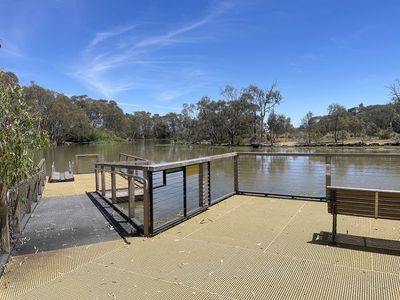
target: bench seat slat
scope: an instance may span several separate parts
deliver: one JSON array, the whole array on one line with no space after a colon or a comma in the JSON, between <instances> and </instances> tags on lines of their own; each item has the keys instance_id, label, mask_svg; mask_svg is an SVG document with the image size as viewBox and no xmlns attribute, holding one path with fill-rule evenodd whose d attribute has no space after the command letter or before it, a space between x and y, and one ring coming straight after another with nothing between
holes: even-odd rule
<instances>
[{"instance_id":1,"label":"bench seat slat","mask_svg":"<svg viewBox=\"0 0 400 300\"><path fill-rule=\"evenodd\" d=\"M339 210L335 213L342 215L354 216L363 217L374 218L375 216L373 212L369 213L361 212L358 210L351 211L349 210L342 210L344 211Z\"/></svg>"},{"instance_id":2,"label":"bench seat slat","mask_svg":"<svg viewBox=\"0 0 400 300\"><path fill-rule=\"evenodd\" d=\"M336 203L339 205L343 203L344 204L348 204L346 203L352 204L354 204L358 205L356 204L375 205L375 201L367 200L363 199L343 198L339 198L341 199L337 199Z\"/></svg>"},{"instance_id":3,"label":"bench seat slat","mask_svg":"<svg viewBox=\"0 0 400 300\"><path fill-rule=\"evenodd\" d=\"M375 189L357 188L347 187L329 186L326 188L330 190L340 191L338 190L353 192L361 192L359 193L365 192L369 193L370 192L375 192L393 194L398 194L400 197L400 190L393 190Z\"/></svg>"}]
</instances>

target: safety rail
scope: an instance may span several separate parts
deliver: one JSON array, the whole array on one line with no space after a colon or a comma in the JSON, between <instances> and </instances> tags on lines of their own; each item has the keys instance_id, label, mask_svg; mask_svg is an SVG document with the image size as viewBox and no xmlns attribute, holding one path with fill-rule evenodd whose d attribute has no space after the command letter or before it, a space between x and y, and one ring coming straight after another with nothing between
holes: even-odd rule
<instances>
[{"instance_id":1,"label":"safety rail","mask_svg":"<svg viewBox=\"0 0 400 300\"><path fill-rule=\"evenodd\" d=\"M130 161L145 162L149 163L150 161L147 159L137 156L129 154L123 153L119 153L119 161Z\"/></svg>"},{"instance_id":2,"label":"safety rail","mask_svg":"<svg viewBox=\"0 0 400 300\"><path fill-rule=\"evenodd\" d=\"M10 253L11 251L12 241L15 241L24 228L37 204L42 196L46 180L46 162L44 158L38 163L37 172L9 188L0 183L0 252Z\"/></svg>"},{"instance_id":3,"label":"safety rail","mask_svg":"<svg viewBox=\"0 0 400 300\"><path fill-rule=\"evenodd\" d=\"M140 171L142 176L136 178L143 178L146 182L146 189L143 189L143 216L140 229L145 236L151 236L185 220L205 210L212 205L235 194L246 194L281 197L326 201L328 186L335 185L364 188L396 189L397 183L400 179L400 154L364 153L283 153L255 152L237 152L175 162L152 164L129 161L96 163L96 191L104 197L106 193L105 173L107 169L112 174L123 171L125 175L127 170L132 174ZM111 178L111 198L115 197L116 182L113 176ZM383 176L387 171L393 180L376 179L376 175L387 178ZM356 159L369 157L368 164L360 165ZM101 180L97 179L100 171Z\"/></svg>"},{"instance_id":4,"label":"safety rail","mask_svg":"<svg viewBox=\"0 0 400 300\"><path fill-rule=\"evenodd\" d=\"M137 175L138 170L135 166L135 163L128 164L126 161L122 166L114 166L109 163L99 162L95 164L95 182L96 192L104 198L107 202L118 210L138 231L143 232L144 215L143 198L148 194L147 190L149 185L147 179Z\"/></svg>"},{"instance_id":5,"label":"safety rail","mask_svg":"<svg viewBox=\"0 0 400 300\"><path fill-rule=\"evenodd\" d=\"M82 173L82 169L80 166L80 160L83 159L95 159L96 162L99 162L100 160L100 155L98 154L76 154L75 157L75 164L76 174ZM88 173L94 172L92 168L91 172ZM71 169L71 165L69 168Z\"/></svg>"}]
</instances>

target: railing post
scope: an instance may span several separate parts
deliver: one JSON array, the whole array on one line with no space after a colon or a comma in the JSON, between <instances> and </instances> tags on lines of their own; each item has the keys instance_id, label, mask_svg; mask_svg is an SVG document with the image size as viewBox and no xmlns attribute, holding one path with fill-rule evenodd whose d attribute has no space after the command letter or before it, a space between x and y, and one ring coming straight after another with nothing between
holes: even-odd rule
<instances>
[{"instance_id":1,"label":"railing post","mask_svg":"<svg viewBox=\"0 0 400 300\"><path fill-rule=\"evenodd\" d=\"M134 218L135 216L135 181L133 176L129 176L129 175L133 175L133 171L130 169L128 169L128 208L129 218ZM143 185L143 189L145 188Z\"/></svg>"},{"instance_id":2,"label":"railing post","mask_svg":"<svg viewBox=\"0 0 400 300\"><path fill-rule=\"evenodd\" d=\"M79 174L79 164L78 155L75 155L75 160L76 170L76 174Z\"/></svg>"},{"instance_id":3,"label":"railing post","mask_svg":"<svg viewBox=\"0 0 400 300\"><path fill-rule=\"evenodd\" d=\"M152 207L151 203L152 199L152 175L151 171L144 171L144 178L146 183L144 191L144 204L143 202L144 208L144 234L147 238L148 237L152 234L152 219L151 217L152 213L151 211Z\"/></svg>"},{"instance_id":4,"label":"railing post","mask_svg":"<svg viewBox=\"0 0 400 300\"><path fill-rule=\"evenodd\" d=\"M46 183L46 171L47 173L46 166L46 162L44 159L43 168L42 166L43 170L43 179L41 183L42 185L43 191L44 189L44 187ZM40 195L42 195L42 188L41 191Z\"/></svg>"},{"instance_id":5,"label":"railing post","mask_svg":"<svg viewBox=\"0 0 400 300\"><path fill-rule=\"evenodd\" d=\"M7 253L10 253L11 249L10 242L10 238L9 223L8 218L7 197L7 190L3 183L0 183L0 250L2 250Z\"/></svg>"},{"instance_id":6,"label":"railing post","mask_svg":"<svg viewBox=\"0 0 400 300\"><path fill-rule=\"evenodd\" d=\"M184 166L182 172L183 170L183 209L184 217L188 216L187 215L187 192L186 175L186 166Z\"/></svg>"},{"instance_id":7,"label":"railing post","mask_svg":"<svg viewBox=\"0 0 400 300\"><path fill-rule=\"evenodd\" d=\"M329 197L329 192L328 186L331 186L331 156L326 156L325 159L325 167L326 171L325 175L325 186L326 198L328 201Z\"/></svg>"},{"instance_id":8,"label":"railing post","mask_svg":"<svg viewBox=\"0 0 400 300\"><path fill-rule=\"evenodd\" d=\"M204 207L204 172L203 163L200 163L199 166L198 184L199 188L199 207Z\"/></svg>"},{"instance_id":9,"label":"railing post","mask_svg":"<svg viewBox=\"0 0 400 300\"><path fill-rule=\"evenodd\" d=\"M105 173L104 166L101 166L101 192L102 196L105 196Z\"/></svg>"},{"instance_id":10,"label":"railing post","mask_svg":"<svg viewBox=\"0 0 400 300\"><path fill-rule=\"evenodd\" d=\"M31 202L32 196L32 183L33 177L31 177L27 179L26 186L26 198L27 202L26 206L27 210L27 213L31 213L32 211L32 206Z\"/></svg>"},{"instance_id":11,"label":"railing post","mask_svg":"<svg viewBox=\"0 0 400 300\"><path fill-rule=\"evenodd\" d=\"M95 190L96 192L99 191L99 187L98 172L98 167L99 166L95 165L95 170L94 168L95 174Z\"/></svg>"},{"instance_id":12,"label":"railing post","mask_svg":"<svg viewBox=\"0 0 400 300\"><path fill-rule=\"evenodd\" d=\"M9 197L11 197L11 203L16 203L16 207L14 216L12 216L13 233L20 233L21 231L21 206L20 199L18 199L19 193L20 192L16 189L18 188L15 188L11 190L9 194Z\"/></svg>"},{"instance_id":13,"label":"railing post","mask_svg":"<svg viewBox=\"0 0 400 300\"><path fill-rule=\"evenodd\" d=\"M39 172L39 177L38 181L39 181L38 185L39 191L38 190L38 195L42 195L43 191L44 191L44 187L46 183L46 162L43 158L39 164L40 165Z\"/></svg>"},{"instance_id":14,"label":"railing post","mask_svg":"<svg viewBox=\"0 0 400 300\"><path fill-rule=\"evenodd\" d=\"M112 203L115 204L116 202L116 179L115 168L113 165L111 168L111 193Z\"/></svg>"},{"instance_id":15,"label":"railing post","mask_svg":"<svg viewBox=\"0 0 400 300\"><path fill-rule=\"evenodd\" d=\"M163 172L163 185L164 187L167 183L167 177L166 170L161 171Z\"/></svg>"},{"instance_id":16,"label":"railing post","mask_svg":"<svg viewBox=\"0 0 400 300\"><path fill-rule=\"evenodd\" d=\"M333 217L332 224L332 243L335 244L336 244L337 226L337 222L336 203L336 191L332 191L332 195L330 195L330 200L332 212L332 219Z\"/></svg>"},{"instance_id":17,"label":"railing post","mask_svg":"<svg viewBox=\"0 0 400 300\"><path fill-rule=\"evenodd\" d=\"M208 203L210 207L211 204L211 164L209 160L207 163L208 182Z\"/></svg>"},{"instance_id":18,"label":"railing post","mask_svg":"<svg viewBox=\"0 0 400 300\"><path fill-rule=\"evenodd\" d=\"M239 191L239 157L237 153L233 158L234 160L234 190L237 195Z\"/></svg>"}]
</instances>

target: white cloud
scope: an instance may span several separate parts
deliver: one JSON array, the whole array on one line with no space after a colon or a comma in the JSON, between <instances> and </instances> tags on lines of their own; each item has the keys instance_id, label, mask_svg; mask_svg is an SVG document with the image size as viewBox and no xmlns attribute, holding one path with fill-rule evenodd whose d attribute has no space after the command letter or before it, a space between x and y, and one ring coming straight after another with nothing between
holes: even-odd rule
<instances>
[{"instance_id":1,"label":"white cloud","mask_svg":"<svg viewBox=\"0 0 400 300\"><path fill-rule=\"evenodd\" d=\"M115 37L122 34L132 30L137 26L134 25L130 25L132 26L128 26L115 28L109 31L96 33L95 36L89 44L88 48L89 47L93 47L100 43L105 41L113 37Z\"/></svg>"},{"instance_id":2,"label":"white cloud","mask_svg":"<svg viewBox=\"0 0 400 300\"><path fill-rule=\"evenodd\" d=\"M184 57L167 55L165 51L168 47L182 43L197 41L200 34L198 30L212 22L218 16L226 11L230 6L229 2L221 2L211 10L205 17L199 20L162 33L156 26L145 28L141 25L132 25L114 28L108 31L98 32L83 50L81 54L81 63L72 70L72 75L88 88L97 92L107 98L115 97L119 92L140 88L154 89L159 91L156 98L160 101L168 101L183 93L177 87L166 89L169 84L176 85L180 80L189 83L187 79L182 77L183 72L193 80L197 86L200 78L204 79L205 72L199 65L197 58L191 53ZM159 24L159 27L173 27L173 24ZM211 31L203 34L208 37ZM191 89L185 85L184 90Z\"/></svg>"}]
</instances>

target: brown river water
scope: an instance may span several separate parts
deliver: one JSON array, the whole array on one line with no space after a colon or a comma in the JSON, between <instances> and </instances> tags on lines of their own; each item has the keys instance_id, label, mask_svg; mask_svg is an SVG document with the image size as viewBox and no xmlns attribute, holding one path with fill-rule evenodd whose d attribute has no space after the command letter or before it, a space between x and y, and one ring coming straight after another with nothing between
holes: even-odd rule
<instances>
[{"instance_id":1,"label":"brown river water","mask_svg":"<svg viewBox=\"0 0 400 300\"><path fill-rule=\"evenodd\" d=\"M400 148L393 147L355 148L286 148L265 148L254 150L249 147L221 147L172 144L168 141L147 141L141 140L130 143L120 143L77 145L66 145L49 148L38 153L37 158L44 157L47 162L47 171L50 172L53 161L57 170L68 170L68 161L75 162L75 154L87 154L98 153L102 161L117 161L121 152L138 156L148 159L155 163L169 162L189 159L237 151L284 152L301 152L310 153L321 152L325 153L342 152L364 152L400 153ZM325 161L323 157L244 156L239 159L239 189L243 191L277 194L298 195L316 197L325 197ZM400 177L400 158L360 157L341 157L332 159L332 185L372 188L391 189L399 189ZM211 165L211 191L214 199L233 191L233 164L231 159L220 161L214 161ZM79 172L90 172L93 168L94 161L89 159L79 161Z\"/></svg>"}]
</instances>

